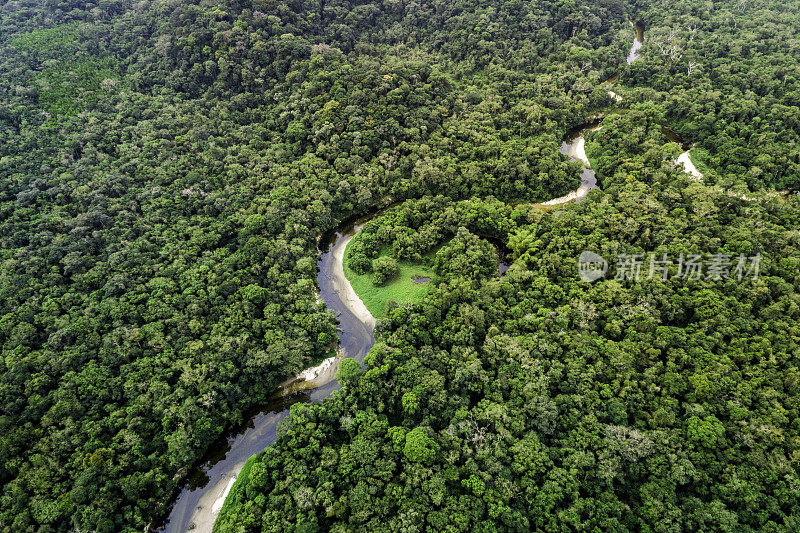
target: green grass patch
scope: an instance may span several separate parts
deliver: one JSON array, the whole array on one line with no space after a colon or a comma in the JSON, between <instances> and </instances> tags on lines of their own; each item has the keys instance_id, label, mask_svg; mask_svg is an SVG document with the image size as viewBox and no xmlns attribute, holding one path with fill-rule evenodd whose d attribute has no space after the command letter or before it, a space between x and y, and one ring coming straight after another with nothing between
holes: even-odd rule
<instances>
[{"instance_id":1,"label":"green grass patch","mask_svg":"<svg viewBox=\"0 0 800 533\"><path fill-rule=\"evenodd\" d=\"M362 275L353 272L348 266L351 240L345 250L344 259L344 273L356 293L374 317L381 318L386 316L386 302L392 298L401 304L413 304L421 301L430 288L436 281L437 277L430 266L420 264L407 261L398 261L399 273L392 280L381 286L376 287L373 283L373 272ZM413 277L428 277L432 280L425 283L417 283L413 281ZM428 256L432 258L432 251Z\"/></svg>"},{"instance_id":2,"label":"green grass patch","mask_svg":"<svg viewBox=\"0 0 800 533\"><path fill-rule=\"evenodd\" d=\"M698 170L700 172L704 175L708 175L712 170L709 164L711 160L711 155L706 149L696 147L690 149L689 156L692 162Z\"/></svg>"},{"instance_id":3,"label":"green grass patch","mask_svg":"<svg viewBox=\"0 0 800 533\"><path fill-rule=\"evenodd\" d=\"M249 480L250 471L260 453L250 457L245 463L229 493L224 502L215 522L214 530L216 530L216 525L227 521L227 515L233 513L231 517L233 519L247 501L245 490Z\"/></svg>"}]
</instances>

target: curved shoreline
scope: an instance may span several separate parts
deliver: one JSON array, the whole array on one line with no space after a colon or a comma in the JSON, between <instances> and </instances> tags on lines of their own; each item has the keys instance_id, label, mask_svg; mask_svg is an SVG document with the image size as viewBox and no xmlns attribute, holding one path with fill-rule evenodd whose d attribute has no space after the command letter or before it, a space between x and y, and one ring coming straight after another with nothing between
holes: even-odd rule
<instances>
[{"instance_id":1,"label":"curved shoreline","mask_svg":"<svg viewBox=\"0 0 800 533\"><path fill-rule=\"evenodd\" d=\"M352 234L339 238L332 252L335 259L333 270L334 278L333 285L343 302L360 321L370 328L374 328L376 320L356 293L346 276L344 272L344 256L347 245L361 228L361 226L355 226L355 230Z\"/></svg>"},{"instance_id":2,"label":"curved shoreline","mask_svg":"<svg viewBox=\"0 0 800 533\"><path fill-rule=\"evenodd\" d=\"M703 179L703 175L696 167L690 158L690 151L686 150L680 154L676 161L677 164L683 166L686 173L687 173L695 180L699 181Z\"/></svg>"},{"instance_id":3,"label":"curved shoreline","mask_svg":"<svg viewBox=\"0 0 800 533\"><path fill-rule=\"evenodd\" d=\"M332 248L328 252L334 260L330 271L332 275L329 279L342 304L363 324L370 329L374 329L376 320L359 297L346 277L343 264L346 247L352 238L360 231L361 225L354 225L352 234L339 235ZM277 398L296 392L320 387L334 380L341 359L346 356L342 348L337 348L337 355L324 360L317 366L308 368L278 386L278 390L271 398Z\"/></svg>"},{"instance_id":4,"label":"curved shoreline","mask_svg":"<svg viewBox=\"0 0 800 533\"><path fill-rule=\"evenodd\" d=\"M547 206L551 206L564 204L573 201L579 201L586 197L589 191L598 187L597 183L596 174L592 168L585 150L585 132L590 131L594 131L602 127L598 124L587 126L579 131L578 135L571 139L564 140L559 151L572 159L581 162L583 166L581 174L581 185L575 190L561 197L549 200L538 205Z\"/></svg>"},{"instance_id":5,"label":"curved shoreline","mask_svg":"<svg viewBox=\"0 0 800 533\"><path fill-rule=\"evenodd\" d=\"M342 357L349 356L361 361L374 343L373 330L376 320L358 296L345 276L343 263L346 246L363 225L353 225L349 231L335 232L330 250L320 253L318 279L320 290L318 299L325 302L329 309L339 315L340 325L338 355L323 360L318 366L308 368L282 383L271 397L272 403L284 401L288 405L300 400L297 395L309 395L311 401L321 400L340 387L334 378ZM193 489L183 488L173 506L165 525L158 530L168 533L182 533L189 530L201 533L211 533L217 517L247 459L272 444L277 436L277 426L288 414L288 406L268 406L251 422L252 427L230 439L224 457L205 471L205 464L199 470L214 481L205 486ZM581 161L584 166L581 186L565 195L540 204L547 206L559 205L584 198L590 190L597 187L595 176L585 152L584 132L600 127L595 125L580 130L577 136L562 142L561 152L573 159ZM259 448L251 454L245 450L252 448ZM237 458L234 463L228 457Z\"/></svg>"}]
</instances>

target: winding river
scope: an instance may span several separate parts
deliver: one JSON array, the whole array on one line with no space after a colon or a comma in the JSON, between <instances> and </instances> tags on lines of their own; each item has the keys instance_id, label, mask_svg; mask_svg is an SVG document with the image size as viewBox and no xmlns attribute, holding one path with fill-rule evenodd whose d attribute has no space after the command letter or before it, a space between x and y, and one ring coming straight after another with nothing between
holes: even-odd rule
<instances>
[{"instance_id":1,"label":"winding river","mask_svg":"<svg viewBox=\"0 0 800 533\"><path fill-rule=\"evenodd\" d=\"M585 197L591 189L598 188L596 174L592 168L585 151L585 133L588 131L593 131L600 128L600 124L591 124L574 131L567 135L562 142L560 152L568 156L573 160L581 162L583 166L581 174L581 183L578 189L570 192L567 195L544 202L540 205L549 206L557 205L573 201L579 201Z\"/></svg>"},{"instance_id":2,"label":"winding river","mask_svg":"<svg viewBox=\"0 0 800 533\"><path fill-rule=\"evenodd\" d=\"M305 371L282 386L264 409L249 420L248 424L234 435L189 477L172 508L169 517L160 530L169 533L181 533L190 530L202 533L211 531L215 520L229 491L247 459L260 452L275 441L279 424L289 413L290 406L298 402L321 401L341 386L334 378L341 357L346 356L361 361L374 343L373 329L375 320L357 296L344 275L342 263L345 246L362 226L354 224L320 242L321 253L318 265L319 297L339 318L339 356L326 360L319 366Z\"/></svg>"},{"instance_id":3,"label":"winding river","mask_svg":"<svg viewBox=\"0 0 800 533\"><path fill-rule=\"evenodd\" d=\"M590 190L598 187L596 175L592 168L585 151L585 132L594 131L600 128L599 119L569 132L562 141L560 152L566 155L573 160L581 162L583 166L581 174L581 183L578 189L567 194L567 195L544 202L539 205L548 206L558 205L572 201L579 201L587 195ZM629 65L641 56L641 49L643 45L645 24L641 21L630 20L635 29L634 39L626 60ZM619 77L619 73L616 73L603 82L613 85ZM617 102L621 101L622 97L609 89L608 94ZM688 161L688 151L685 157Z\"/></svg>"},{"instance_id":4,"label":"winding river","mask_svg":"<svg viewBox=\"0 0 800 533\"><path fill-rule=\"evenodd\" d=\"M347 244L362 226L355 223L321 240L318 279L320 299L339 317L339 354L334 358L327 359L318 366L307 370L281 385L266 407L250 418L247 424L231 435L223 445L213 451L208 460L189 476L172 507L168 518L158 530L170 533L182 533L190 530L201 533L209 533L228 493L247 459L260 452L276 440L278 426L289 414L289 407L296 402L320 401L340 387L334 376L342 357L352 357L361 362L375 342L373 332L375 320L355 293L344 275L342 259ZM598 187L596 178L585 152L585 132L599 128L599 123L593 123L572 132L565 137L560 148L561 153L584 164L579 188L562 197L550 200L540 205L552 206L582 199L593 189ZM636 23L636 35L627 60L629 64L638 58L643 39L644 24ZM509 265L502 260L500 269L502 274ZM622 100L620 96L610 93L617 101Z\"/></svg>"}]
</instances>

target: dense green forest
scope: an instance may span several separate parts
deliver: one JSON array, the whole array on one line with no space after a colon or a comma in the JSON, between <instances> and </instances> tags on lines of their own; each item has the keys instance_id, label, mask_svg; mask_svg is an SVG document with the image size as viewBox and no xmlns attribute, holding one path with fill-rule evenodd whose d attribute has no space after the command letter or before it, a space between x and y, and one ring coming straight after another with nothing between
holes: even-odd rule
<instances>
[{"instance_id":1,"label":"dense green forest","mask_svg":"<svg viewBox=\"0 0 800 533\"><path fill-rule=\"evenodd\" d=\"M678 0L674 2L656 2L647 8L648 29L642 60L633 64L624 82L638 88L637 98L657 103L667 123L687 139L707 149L711 155L708 162L724 182L742 181L752 189L771 187L781 189L796 188L800 171L800 33L795 2L748 1L704 2Z\"/></svg>"},{"instance_id":2,"label":"dense green forest","mask_svg":"<svg viewBox=\"0 0 800 533\"><path fill-rule=\"evenodd\" d=\"M800 202L764 195L750 201L694 183L667 161L655 168L644 164L646 152L607 156L642 164L642 180L608 179L606 193L557 213L545 214L536 208L484 206L498 219L505 210L516 262L500 281L474 268L452 270L421 305L395 307L377 327L382 341L369 353L364 370L352 365L339 370L346 387L325 404L299 404L278 443L264 451L250 469L245 486L216 524L219 531L282 530L294 525L333 530L470 530L796 531L800 525L800 412L798 234ZM608 280L591 285L577 279L575 259L583 249L594 249L609 257L619 253L764 255L758 278ZM385 220L386 235L406 236L410 230L449 237L467 210L462 202L438 206L426 201L405 203L401 215ZM672 150L655 128L646 137L662 155ZM461 225L453 241L474 235ZM396 246L399 255L415 248L407 241Z\"/></svg>"},{"instance_id":3,"label":"dense green forest","mask_svg":"<svg viewBox=\"0 0 800 533\"><path fill-rule=\"evenodd\" d=\"M800 435L798 347L798 199L769 192L796 188L800 179L800 22L797 2L608 0L311 1L127 2L4 0L0 4L0 471L0 529L12 531L139 531L160 517L183 476L245 412L264 403L278 383L329 353L337 319L315 298L317 237L347 218L407 199L375 222L373 241L402 261L435 252L436 285L419 305L392 305L375 329L380 341L364 364L342 364L343 389L326 402L298 407L276 443L250 464L246 484L216 526L222 531L363 528L470 530L798 530ZM726 253L764 256L758 280L578 281L575 258L586 248L602 253ZM533 205L576 188L581 168L557 150L566 131L602 113L603 128L587 136L587 151L603 187L579 204L548 210ZM677 148L663 136L664 125L705 150L706 183L693 183L673 162ZM646 22L643 59L623 68L633 34L630 17ZM504 278L496 280L496 240L509 245L514 263ZM617 104L601 82L620 69ZM362 257L374 259L366 232Z\"/></svg>"}]
</instances>

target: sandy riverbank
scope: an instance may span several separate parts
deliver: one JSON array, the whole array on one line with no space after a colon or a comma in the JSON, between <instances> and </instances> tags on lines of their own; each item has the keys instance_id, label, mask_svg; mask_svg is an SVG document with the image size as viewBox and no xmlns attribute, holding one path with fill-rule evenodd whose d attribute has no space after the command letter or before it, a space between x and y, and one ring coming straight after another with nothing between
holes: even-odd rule
<instances>
[{"instance_id":1,"label":"sandy riverbank","mask_svg":"<svg viewBox=\"0 0 800 533\"><path fill-rule=\"evenodd\" d=\"M696 167L691 160L689 154L689 150L685 151L678 157L677 162L679 165L683 165L685 171L693 177L691 178L698 180L702 180L703 175Z\"/></svg>"},{"instance_id":2,"label":"sandy riverbank","mask_svg":"<svg viewBox=\"0 0 800 533\"><path fill-rule=\"evenodd\" d=\"M339 238L332 251L335 261L333 272L333 285L341 300L358 319L370 328L374 328L376 320L372 315L358 296L345 276L343 263L345 250L347 245L354 235L350 235Z\"/></svg>"}]
</instances>

